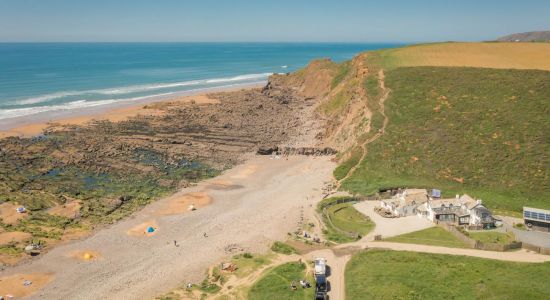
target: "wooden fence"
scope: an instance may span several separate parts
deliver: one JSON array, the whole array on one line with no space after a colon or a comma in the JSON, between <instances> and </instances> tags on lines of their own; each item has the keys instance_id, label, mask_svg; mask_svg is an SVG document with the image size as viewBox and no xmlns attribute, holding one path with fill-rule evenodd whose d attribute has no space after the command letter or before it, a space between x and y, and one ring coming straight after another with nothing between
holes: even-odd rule
<instances>
[{"instance_id":1,"label":"wooden fence","mask_svg":"<svg viewBox=\"0 0 550 300\"><path fill-rule=\"evenodd\" d=\"M515 242L507 244L486 243L480 242L482 241L475 240L467 236L455 227L444 223L437 224L448 231L456 237L465 243L471 248L476 249L490 251L497 251L502 252L514 249L522 248L522 242Z\"/></svg>"},{"instance_id":2,"label":"wooden fence","mask_svg":"<svg viewBox=\"0 0 550 300\"><path fill-rule=\"evenodd\" d=\"M468 237L461 232L455 227L445 223L438 223L438 225L448 231L460 240L462 241L470 247L472 248L476 248L477 241L474 240Z\"/></svg>"}]
</instances>

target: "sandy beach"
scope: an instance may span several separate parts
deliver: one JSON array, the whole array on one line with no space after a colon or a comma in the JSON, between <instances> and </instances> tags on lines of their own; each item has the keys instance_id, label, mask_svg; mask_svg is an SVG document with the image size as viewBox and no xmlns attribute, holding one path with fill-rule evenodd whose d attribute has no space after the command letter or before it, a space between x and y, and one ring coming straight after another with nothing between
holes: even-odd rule
<instances>
[{"instance_id":1,"label":"sandy beach","mask_svg":"<svg viewBox=\"0 0 550 300\"><path fill-rule=\"evenodd\" d=\"M247 84L229 87L213 88L197 91L185 92L178 95L159 97L154 97L132 102L121 102L97 107L85 108L77 110L68 110L40 113L32 115L0 120L0 138L11 136L27 137L41 134L47 127L55 125L82 125L93 120L109 120L115 122L126 120L130 117L139 115L148 116L157 116L162 114L162 111L155 109L155 104L170 102L193 102L200 104L219 103L214 99L210 99L207 94L215 92L226 92L261 87L263 84L245 85Z\"/></svg>"},{"instance_id":2,"label":"sandy beach","mask_svg":"<svg viewBox=\"0 0 550 300\"><path fill-rule=\"evenodd\" d=\"M31 299L126 299L151 298L175 287L183 282L201 282L207 267L237 253L239 249L252 252L265 251L272 241L284 239L287 233L296 229L300 216L300 208L313 206L321 196L323 185L331 180L334 166L329 157L316 157L296 156L285 159L272 159L268 156L253 156L245 163L227 171L222 175L153 203L125 220L98 232L90 238L57 247L41 258L2 272L1 278L25 278L29 273L49 274L44 288L33 292ZM182 211L178 204L181 198L205 204L194 211ZM86 252L99 259L82 259ZM155 227L155 232L147 233L147 227ZM204 201L204 196L210 197L212 202ZM173 214L166 214L169 209L174 209ZM6 289L0 280L0 288Z\"/></svg>"},{"instance_id":3,"label":"sandy beach","mask_svg":"<svg viewBox=\"0 0 550 300\"><path fill-rule=\"evenodd\" d=\"M113 109L104 112L66 118L56 118L43 122L21 124L3 132L3 136L12 135L26 137L40 134L45 128L62 124L83 125L93 120L108 120L119 123L133 116L141 116L139 120L148 119L148 129L158 125L162 118L172 119L173 125L164 124L159 131L172 126L180 126L181 120L190 127L174 128L172 134L145 139L140 134L123 136L117 141L129 139L134 143L162 145L167 137L182 139L166 143L172 151L179 148L182 153L196 153L227 161L239 157L240 164L211 179L180 188L176 193L158 200L114 224L96 231L89 237L60 244L39 257L6 269L0 275L0 290L34 299L126 299L151 298L170 290L185 282L198 283L204 279L205 270L212 265L241 252L265 252L273 241L285 239L288 233L298 229L302 211L311 211L322 196L323 188L333 180L332 172L335 166L331 156L311 156L299 155L287 157L259 156L253 154L259 145L277 145L277 141L293 146L316 146L316 137L321 127L312 116L315 106L285 90L281 92L272 86L271 92L265 93L256 88L227 94L196 94ZM81 209L83 201L72 200L48 210L49 214L71 217ZM104 147L103 139L111 136L96 127L85 140L95 139ZM25 281L35 277L37 285L23 286ZM113 153L119 153L121 147L114 147ZM205 149L219 149L211 153ZM192 128L201 128L198 133ZM21 237L5 236L10 239ZM127 170L127 164L120 162Z\"/></svg>"}]
</instances>

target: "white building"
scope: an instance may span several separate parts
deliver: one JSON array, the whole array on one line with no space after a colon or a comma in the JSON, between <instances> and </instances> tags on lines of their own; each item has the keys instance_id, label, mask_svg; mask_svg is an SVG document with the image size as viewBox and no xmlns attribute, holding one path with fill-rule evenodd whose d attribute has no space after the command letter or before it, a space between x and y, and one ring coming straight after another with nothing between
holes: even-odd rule
<instances>
[{"instance_id":1,"label":"white building","mask_svg":"<svg viewBox=\"0 0 550 300\"><path fill-rule=\"evenodd\" d=\"M400 217L413 215L417 214L417 207L425 203L428 199L428 194L427 190L423 189L406 189L398 193L389 199L381 200L380 205L384 210L391 212L395 216Z\"/></svg>"},{"instance_id":2,"label":"white building","mask_svg":"<svg viewBox=\"0 0 550 300\"><path fill-rule=\"evenodd\" d=\"M417 209L417 216L425 217L433 222L445 222L456 223L459 225L484 226L482 227L494 226L494 219L490 211L483 205L481 200L476 200L468 195L464 195L460 197L458 194L455 198L434 200L430 198L423 206Z\"/></svg>"}]
</instances>

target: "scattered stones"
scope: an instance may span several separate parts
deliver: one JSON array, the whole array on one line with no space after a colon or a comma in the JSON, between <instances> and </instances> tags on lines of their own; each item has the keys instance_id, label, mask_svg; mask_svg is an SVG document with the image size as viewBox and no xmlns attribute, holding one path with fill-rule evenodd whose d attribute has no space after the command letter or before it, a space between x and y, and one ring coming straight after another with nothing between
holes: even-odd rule
<instances>
[{"instance_id":1,"label":"scattered stones","mask_svg":"<svg viewBox=\"0 0 550 300\"><path fill-rule=\"evenodd\" d=\"M274 146L270 147L262 146L258 148L257 153L259 155L270 155L274 154L281 155L295 155L318 156L329 156L337 154L338 152L337 150L327 147L323 148L309 147L280 147Z\"/></svg>"},{"instance_id":2,"label":"scattered stones","mask_svg":"<svg viewBox=\"0 0 550 300\"><path fill-rule=\"evenodd\" d=\"M225 253L229 254L233 254L239 252L243 252L244 250L244 248L237 244L230 244L224 247L224 249Z\"/></svg>"}]
</instances>

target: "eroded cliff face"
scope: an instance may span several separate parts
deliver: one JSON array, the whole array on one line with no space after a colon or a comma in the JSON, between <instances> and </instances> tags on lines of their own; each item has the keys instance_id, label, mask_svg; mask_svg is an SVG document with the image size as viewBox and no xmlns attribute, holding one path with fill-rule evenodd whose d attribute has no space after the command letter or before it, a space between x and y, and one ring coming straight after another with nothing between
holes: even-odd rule
<instances>
[{"instance_id":1,"label":"eroded cliff face","mask_svg":"<svg viewBox=\"0 0 550 300\"><path fill-rule=\"evenodd\" d=\"M366 84L367 79L371 74L366 64L366 54L360 54L349 61L338 64L327 59L313 61L303 69L291 74L283 75L275 75L271 77L267 89L277 86L283 86L287 89L306 99L314 99L316 117L323 121L323 128L318 136L320 145L333 148L345 153L355 145L363 137L371 131L372 108L369 98L375 101L375 95L368 95Z\"/></svg>"}]
</instances>

